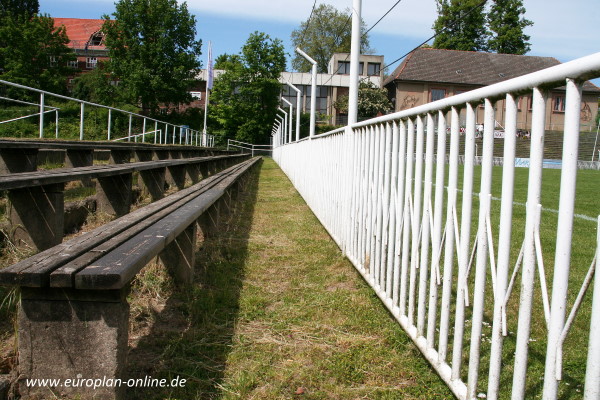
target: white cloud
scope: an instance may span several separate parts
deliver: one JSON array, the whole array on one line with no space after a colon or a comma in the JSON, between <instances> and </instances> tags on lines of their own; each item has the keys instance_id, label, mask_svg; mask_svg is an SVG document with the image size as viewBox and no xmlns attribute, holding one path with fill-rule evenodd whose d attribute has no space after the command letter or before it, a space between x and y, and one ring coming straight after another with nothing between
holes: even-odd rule
<instances>
[{"instance_id":1,"label":"white cloud","mask_svg":"<svg viewBox=\"0 0 600 400\"><path fill-rule=\"evenodd\" d=\"M310 14L314 0L287 1L259 0L222 0L216 1L194 0L187 0L188 8L200 14L204 12L241 18L256 19L287 22L297 24L307 19ZM412 0L403 0L394 9L375 29L376 32L414 36L427 36L431 31L431 26L436 14L434 1ZM395 4L397 0L363 0L362 15L367 26L371 26ZM341 10L349 9L352 5L352 0L318 0L317 4L330 4Z\"/></svg>"},{"instance_id":2,"label":"white cloud","mask_svg":"<svg viewBox=\"0 0 600 400\"><path fill-rule=\"evenodd\" d=\"M552 55L565 60L593 53L600 49L597 44L598 34L597 24L600 19L600 8L595 0L523 0L527 10L526 17L535 22L533 26L526 32L531 36L532 54L543 55ZM309 17L314 0L279 1L275 0L220 0L216 1L196 0L187 0L189 9L199 14L210 13L242 18L280 21L297 25ZM424 39L432 35L431 27L437 15L435 0L402 0L394 10L375 28L372 32ZM362 0L362 16L368 27L376 22L389 8L395 4L397 0ZM352 0L318 0L317 4L328 3L339 9L351 8Z\"/></svg>"}]
</instances>

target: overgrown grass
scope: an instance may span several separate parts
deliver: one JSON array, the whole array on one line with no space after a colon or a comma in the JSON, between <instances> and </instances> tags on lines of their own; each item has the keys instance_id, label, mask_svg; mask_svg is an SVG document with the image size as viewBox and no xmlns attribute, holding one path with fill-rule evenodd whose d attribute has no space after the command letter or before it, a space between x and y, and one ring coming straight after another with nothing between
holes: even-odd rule
<instances>
[{"instance_id":1,"label":"overgrown grass","mask_svg":"<svg viewBox=\"0 0 600 400\"><path fill-rule=\"evenodd\" d=\"M128 398L215 399L271 399L294 398L319 399L425 399L452 398L451 393L423 359L411 342L348 262L273 161L267 158L262 168L258 185L245 194L233 220L219 236L206 239L198 253L196 282L189 292L174 291L162 305L154 308L154 323L148 334L138 340L134 350L131 374L171 378L178 375L188 379L187 387L160 391L148 390L128 393Z\"/></svg>"}]
</instances>

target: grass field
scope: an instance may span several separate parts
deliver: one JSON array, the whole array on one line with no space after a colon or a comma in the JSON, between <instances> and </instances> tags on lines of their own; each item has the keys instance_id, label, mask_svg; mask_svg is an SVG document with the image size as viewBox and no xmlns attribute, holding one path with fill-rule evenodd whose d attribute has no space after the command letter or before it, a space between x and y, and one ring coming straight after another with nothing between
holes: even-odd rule
<instances>
[{"instance_id":1,"label":"grass field","mask_svg":"<svg viewBox=\"0 0 600 400\"><path fill-rule=\"evenodd\" d=\"M574 225L567 316L594 257L596 246L597 217L600 213L600 171L580 170L578 174ZM560 385L560 399L582 398L588 344L592 294L590 289L564 345L563 380ZM540 233L547 287L551 296L557 229L561 170L543 169L541 204L543 208ZM529 355L526 398L541 398L546 350L546 337L547 333L540 288L540 277L536 271L536 284ZM527 198L529 168L516 168L509 279L516 262L524 237L525 219L525 205ZM509 335L505 338L503 356L503 370L501 384L501 398L509 399L512 382L512 369L516 340L521 275L518 273L508 306L508 327ZM481 351L481 363L479 392L485 392L487 387L487 365L489 361L493 300L489 266L486 289L486 301ZM495 253L497 254L502 184L502 167L494 167L492 174L492 204L491 219ZM471 309L467 308L462 377L467 380ZM471 249L475 238L477 227L479 202L474 195L471 231ZM480 186L481 168L475 166L473 192L478 194ZM463 192L458 193L458 215L460 221ZM473 297L474 265L470 274L470 296ZM463 169L459 167L459 189L462 188Z\"/></svg>"}]
</instances>

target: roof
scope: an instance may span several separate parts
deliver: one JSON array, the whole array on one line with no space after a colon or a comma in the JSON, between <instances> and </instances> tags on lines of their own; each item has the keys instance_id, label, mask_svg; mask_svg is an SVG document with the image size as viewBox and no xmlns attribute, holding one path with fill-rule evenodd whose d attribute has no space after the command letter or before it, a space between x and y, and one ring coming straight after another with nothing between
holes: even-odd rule
<instances>
[{"instance_id":1,"label":"roof","mask_svg":"<svg viewBox=\"0 0 600 400\"><path fill-rule=\"evenodd\" d=\"M54 23L55 27L64 26L66 29L66 33L70 40L70 46L76 48L84 48L89 42L92 36L93 35L101 30L104 20L102 19L88 19L66 18L54 18ZM103 49L106 47L103 45L92 47L99 49Z\"/></svg>"},{"instance_id":2,"label":"roof","mask_svg":"<svg viewBox=\"0 0 600 400\"><path fill-rule=\"evenodd\" d=\"M558 65L560 61L552 57L544 57L478 52L423 48L419 48L411 53L394 71L385 81L384 86L395 80L408 81L420 81L485 86ZM587 91L600 91L600 89L590 82L585 82L583 89Z\"/></svg>"}]
</instances>

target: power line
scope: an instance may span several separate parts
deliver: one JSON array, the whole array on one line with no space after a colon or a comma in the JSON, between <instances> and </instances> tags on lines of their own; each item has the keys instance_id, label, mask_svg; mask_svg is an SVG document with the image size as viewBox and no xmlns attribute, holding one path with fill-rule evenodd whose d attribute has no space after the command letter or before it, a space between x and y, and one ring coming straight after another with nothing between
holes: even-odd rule
<instances>
[{"instance_id":1,"label":"power line","mask_svg":"<svg viewBox=\"0 0 600 400\"><path fill-rule=\"evenodd\" d=\"M395 4L390 7L381 18L370 27L366 32L361 35L361 39L363 38L377 25L402 1L403 0L398 0ZM344 30L351 19L352 18L352 14L351 13L344 27ZM335 72L323 85L321 86L325 85L331 81ZM346 62L351 54L348 54L344 60L341 62Z\"/></svg>"},{"instance_id":2,"label":"power line","mask_svg":"<svg viewBox=\"0 0 600 400\"><path fill-rule=\"evenodd\" d=\"M444 27L441 31L436 33L426 40L402 56L398 58L392 62L386 65L383 69L384 70L388 68L392 65L403 59L411 53L430 41L435 38L442 33L443 33L450 27ZM478 9L483 7L486 4L487 0L483 0L481 3L475 6L471 9L463 16L458 20L454 23L456 24L460 22L465 18Z\"/></svg>"},{"instance_id":3,"label":"power line","mask_svg":"<svg viewBox=\"0 0 600 400\"><path fill-rule=\"evenodd\" d=\"M365 32L362 36L362 37L366 36L369 32L391 12L402 0L398 0L382 17Z\"/></svg>"},{"instance_id":4,"label":"power line","mask_svg":"<svg viewBox=\"0 0 600 400\"><path fill-rule=\"evenodd\" d=\"M317 0L315 0L310 14L303 32L302 35L301 39L299 43L303 44L306 33L309 26L314 12L316 7Z\"/></svg>"}]
</instances>

